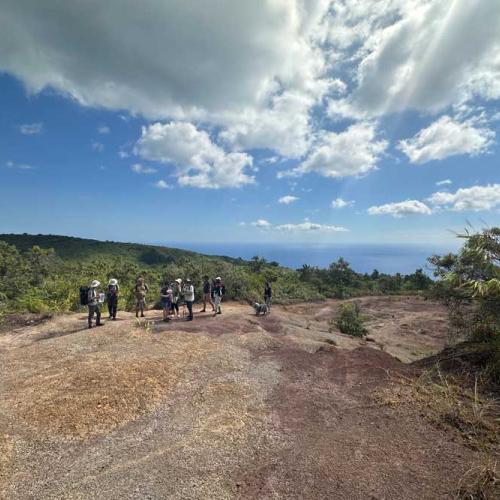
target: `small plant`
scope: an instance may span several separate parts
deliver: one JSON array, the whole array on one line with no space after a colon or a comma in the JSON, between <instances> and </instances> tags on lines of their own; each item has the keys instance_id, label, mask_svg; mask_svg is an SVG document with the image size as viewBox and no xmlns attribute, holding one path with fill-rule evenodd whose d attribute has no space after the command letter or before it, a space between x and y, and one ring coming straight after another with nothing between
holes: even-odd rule
<instances>
[{"instance_id":1,"label":"small plant","mask_svg":"<svg viewBox=\"0 0 500 500\"><path fill-rule=\"evenodd\" d=\"M363 337L367 331L363 324L363 319L361 315L359 305L355 302L340 304L338 315L335 319L334 324L342 333L358 337Z\"/></svg>"},{"instance_id":2,"label":"small plant","mask_svg":"<svg viewBox=\"0 0 500 500\"><path fill-rule=\"evenodd\" d=\"M490 460L486 461L468 470L463 476L459 483L457 499L463 500L491 500L499 498L500 494L500 477L497 470L497 465Z\"/></svg>"}]
</instances>

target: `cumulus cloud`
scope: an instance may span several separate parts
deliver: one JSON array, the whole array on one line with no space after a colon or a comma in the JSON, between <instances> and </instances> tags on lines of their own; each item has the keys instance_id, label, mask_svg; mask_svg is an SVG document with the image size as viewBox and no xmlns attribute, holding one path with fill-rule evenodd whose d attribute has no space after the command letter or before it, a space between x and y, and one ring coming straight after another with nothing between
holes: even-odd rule
<instances>
[{"instance_id":1,"label":"cumulus cloud","mask_svg":"<svg viewBox=\"0 0 500 500\"><path fill-rule=\"evenodd\" d=\"M433 160L441 160L450 156L465 154L472 155L478 155L487 152L489 147L494 143L495 132L487 128L475 125L475 120L469 120L461 122L447 116L443 116L426 128L419 131L413 138L400 141L399 148L409 158L412 163L421 164Z\"/></svg>"},{"instance_id":2,"label":"cumulus cloud","mask_svg":"<svg viewBox=\"0 0 500 500\"><path fill-rule=\"evenodd\" d=\"M131 166L131 170L136 173L139 174L152 174L157 172L157 169L150 167L144 166L140 163L136 163Z\"/></svg>"},{"instance_id":3,"label":"cumulus cloud","mask_svg":"<svg viewBox=\"0 0 500 500\"><path fill-rule=\"evenodd\" d=\"M40 134L43 130L43 123L39 122L38 123L24 124L23 124L19 126L19 130L22 134L27 135L33 135Z\"/></svg>"},{"instance_id":4,"label":"cumulus cloud","mask_svg":"<svg viewBox=\"0 0 500 500\"><path fill-rule=\"evenodd\" d=\"M327 131L319 132L307 158L295 169L279 173L278 177L303 175L310 172L314 172L326 177L334 177L359 176L375 169L378 161L388 145L387 141L377 138L376 125L370 122L360 122L350 126L344 131L339 133Z\"/></svg>"},{"instance_id":5,"label":"cumulus cloud","mask_svg":"<svg viewBox=\"0 0 500 500\"><path fill-rule=\"evenodd\" d=\"M457 103L476 99L497 99L500 95L500 3L494 0L457 0L450 2L435 0L366 0L362 2L355 0L343 0L334 5L329 36L330 42L336 50L335 57L353 69L354 90L348 97L330 102L330 113L353 116L377 116L409 109L435 112Z\"/></svg>"},{"instance_id":6,"label":"cumulus cloud","mask_svg":"<svg viewBox=\"0 0 500 500\"><path fill-rule=\"evenodd\" d=\"M427 205L420 201L416 200L407 200L400 202L390 203L378 206L373 206L368 209L368 213L371 215L390 215L396 218L399 218L408 215L420 214L429 215L433 212Z\"/></svg>"},{"instance_id":7,"label":"cumulus cloud","mask_svg":"<svg viewBox=\"0 0 500 500\"><path fill-rule=\"evenodd\" d=\"M134 153L145 159L165 164L174 165L176 169L175 173L181 186L189 186L201 188L214 188L237 187L254 182L254 177L247 174L246 169L252 166L252 157L245 153L233 152L226 152L219 146L213 142L206 131L197 129L193 124L185 122L172 122L165 124L157 123L142 128L142 134L134 149Z\"/></svg>"},{"instance_id":8,"label":"cumulus cloud","mask_svg":"<svg viewBox=\"0 0 500 500\"><path fill-rule=\"evenodd\" d=\"M159 189L166 189L170 188L169 184L165 181L163 180L159 180L155 183L155 187L156 187Z\"/></svg>"},{"instance_id":9,"label":"cumulus cloud","mask_svg":"<svg viewBox=\"0 0 500 500\"><path fill-rule=\"evenodd\" d=\"M331 207L335 209L339 209L354 205L356 203L353 201L347 201L341 198L337 198L331 202Z\"/></svg>"},{"instance_id":10,"label":"cumulus cloud","mask_svg":"<svg viewBox=\"0 0 500 500\"><path fill-rule=\"evenodd\" d=\"M489 184L484 186L475 186L468 188L464 188L458 189L455 193L439 192L432 194L428 200L431 204L441 208L457 211L485 211L500 208L500 184Z\"/></svg>"},{"instance_id":11,"label":"cumulus cloud","mask_svg":"<svg viewBox=\"0 0 500 500\"><path fill-rule=\"evenodd\" d=\"M280 198L279 197L278 203L287 205L299 200L299 198L295 196L289 195L287 195Z\"/></svg>"}]
</instances>

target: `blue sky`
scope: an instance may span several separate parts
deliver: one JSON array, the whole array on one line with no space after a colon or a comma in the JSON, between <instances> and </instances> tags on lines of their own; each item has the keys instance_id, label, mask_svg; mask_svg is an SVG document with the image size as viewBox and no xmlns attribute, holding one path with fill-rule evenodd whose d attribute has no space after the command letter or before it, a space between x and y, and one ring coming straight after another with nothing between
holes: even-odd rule
<instances>
[{"instance_id":1,"label":"blue sky","mask_svg":"<svg viewBox=\"0 0 500 500\"><path fill-rule=\"evenodd\" d=\"M218 2L210 12L198 10L196 2L164 2L148 0L140 10L136 2L44 2L45 9L36 1L6 1L0 28L0 232L63 234L122 241L203 242L405 243L452 244L454 236L469 220L477 227L500 224L500 4L496 0L444 1L384 0L385 9L375 9L375 2L330 1Z\"/></svg>"}]
</instances>

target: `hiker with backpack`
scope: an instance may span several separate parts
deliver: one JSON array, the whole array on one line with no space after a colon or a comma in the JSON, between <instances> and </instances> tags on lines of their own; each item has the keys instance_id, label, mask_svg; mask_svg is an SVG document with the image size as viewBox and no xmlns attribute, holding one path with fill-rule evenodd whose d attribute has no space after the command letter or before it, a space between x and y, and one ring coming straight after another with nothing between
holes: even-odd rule
<instances>
[{"instance_id":1,"label":"hiker with backpack","mask_svg":"<svg viewBox=\"0 0 500 500\"><path fill-rule=\"evenodd\" d=\"M138 317L140 312L142 317L144 317L144 311L146 304L146 295L149 289L145 282L144 278L141 277L137 279L136 284L134 288L135 304L136 317Z\"/></svg>"},{"instance_id":2,"label":"hiker with backpack","mask_svg":"<svg viewBox=\"0 0 500 500\"><path fill-rule=\"evenodd\" d=\"M109 318L113 320L117 320L116 319L118 300L119 290L118 281L113 278L109 280L107 294L107 302L109 314Z\"/></svg>"},{"instance_id":3,"label":"hiker with backpack","mask_svg":"<svg viewBox=\"0 0 500 500\"><path fill-rule=\"evenodd\" d=\"M186 283L183 288L183 294L186 305L188 310L188 314L187 321L193 321L193 305L195 298L194 287L190 279L186 279Z\"/></svg>"},{"instance_id":4,"label":"hiker with backpack","mask_svg":"<svg viewBox=\"0 0 500 500\"><path fill-rule=\"evenodd\" d=\"M215 310L214 301L213 303L212 296L212 285L210 284L209 277L204 275L203 280L203 309L199 312L206 312L206 306L208 301L211 304L213 312Z\"/></svg>"},{"instance_id":5,"label":"hiker with backpack","mask_svg":"<svg viewBox=\"0 0 500 500\"><path fill-rule=\"evenodd\" d=\"M215 279L215 284L213 289L214 303L214 312L213 316L218 315L216 314L221 314L221 308L220 304L225 293L225 287L220 276Z\"/></svg>"},{"instance_id":6,"label":"hiker with backpack","mask_svg":"<svg viewBox=\"0 0 500 500\"><path fill-rule=\"evenodd\" d=\"M88 313L88 329L92 328L92 321L95 314L96 318L96 326L104 326L101 322L101 315L100 306L104 299L104 295L99 288L101 284L98 280L93 280L88 291L87 297Z\"/></svg>"}]
</instances>

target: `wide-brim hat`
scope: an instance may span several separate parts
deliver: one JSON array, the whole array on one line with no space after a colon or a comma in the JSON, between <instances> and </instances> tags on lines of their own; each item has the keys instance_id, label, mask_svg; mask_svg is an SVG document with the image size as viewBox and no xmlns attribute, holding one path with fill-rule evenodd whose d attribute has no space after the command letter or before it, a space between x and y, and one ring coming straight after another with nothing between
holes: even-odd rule
<instances>
[{"instance_id":1,"label":"wide-brim hat","mask_svg":"<svg viewBox=\"0 0 500 500\"><path fill-rule=\"evenodd\" d=\"M97 280L93 280L91 283L91 287L94 288L99 287L101 283Z\"/></svg>"},{"instance_id":2,"label":"wide-brim hat","mask_svg":"<svg viewBox=\"0 0 500 500\"><path fill-rule=\"evenodd\" d=\"M109 281L109 285L110 285L114 286L118 284L118 281L115 279L110 279Z\"/></svg>"},{"instance_id":3,"label":"wide-brim hat","mask_svg":"<svg viewBox=\"0 0 500 500\"><path fill-rule=\"evenodd\" d=\"M215 280L218 281L222 281L222 278L220 277L216 277Z\"/></svg>"},{"instance_id":4,"label":"wide-brim hat","mask_svg":"<svg viewBox=\"0 0 500 500\"><path fill-rule=\"evenodd\" d=\"M179 278L178 278L176 279L175 280L176 283L180 283L183 281Z\"/></svg>"}]
</instances>

